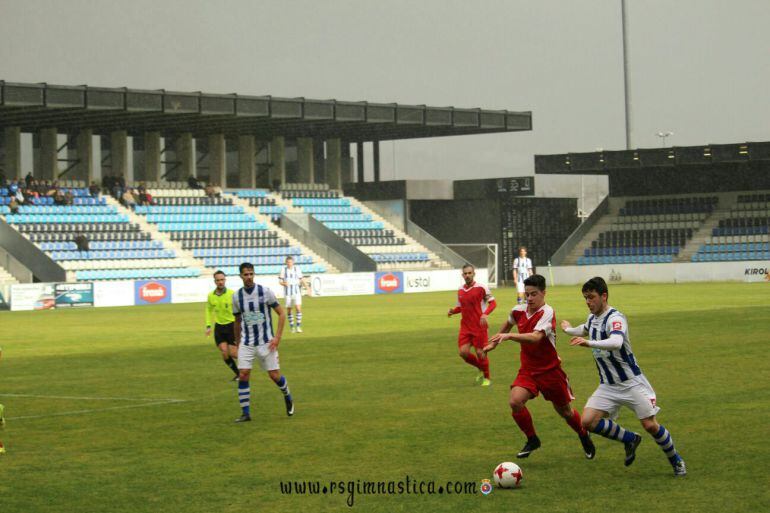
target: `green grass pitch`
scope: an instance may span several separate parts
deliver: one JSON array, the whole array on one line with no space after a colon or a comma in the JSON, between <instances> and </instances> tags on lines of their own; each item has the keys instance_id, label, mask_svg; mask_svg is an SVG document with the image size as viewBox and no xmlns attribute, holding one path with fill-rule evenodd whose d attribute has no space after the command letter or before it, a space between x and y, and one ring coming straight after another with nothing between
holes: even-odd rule
<instances>
[{"instance_id":1,"label":"green grass pitch","mask_svg":"<svg viewBox=\"0 0 770 513\"><path fill-rule=\"evenodd\" d=\"M348 493L283 495L280 481L390 481L481 482L500 461L513 460L524 439L509 416L508 387L518 367L518 346L510 342L491 353L492 388L473 386L475 372L456 355L457 318L447 319L446 311L454 302L453 292L369 297L309 298L305 304L305 334L285 336L280 348L282 366L296 400L296 416L287 419L279 390L261 371L252 376L252 423L234 425L239 412L235 385L210 340L204 337L202 304L10 313L1 313L0 402L6 405L7 426L0 434L8 452L0 457L0 512L139 512L440 511L760 512L769 510L770 360L770 284L719 284L610 286L610 303L628 315L632 342L641 366L655 388L662 411L658 419L669 428L690 472L685 479L675 479L662 452L646 433L633 467L623 467L623 445L595 436L598 452L595 461L585 461L576 436L540 397L529 404L543 447L521 463L524 474L522 488L491 493L370 495L354 492L352 509L346 504ZM556 341L580 409L599 381L588 349L569 347L563 333ZM587 313L577 286L549 289L547 298L558 318L582 323ZM491 327L496 330L515 300L512 289L499 289ZM624 410L619 421L627 427L641 430L633 414Z\"/></svg>"}]
</instances>

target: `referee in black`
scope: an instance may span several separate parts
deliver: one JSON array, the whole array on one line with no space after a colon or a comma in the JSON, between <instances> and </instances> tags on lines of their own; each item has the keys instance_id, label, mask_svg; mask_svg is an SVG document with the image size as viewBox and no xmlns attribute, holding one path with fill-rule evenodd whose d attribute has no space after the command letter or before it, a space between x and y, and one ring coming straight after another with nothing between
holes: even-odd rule
<instances>
[{"instance_id":1,"label":"referee in black","mask_svg":"<svg viewBox=\"0 0 770 513\"><path fill-rule=\"evenodd\" d=\"M206 336L211 336L213 322L215 343L220 351L224 362L235 374L234 381L238 378L239 371L235 359L237 355L237 344L235 340L234 327L235 319L232 310L232 306L234 291L226 288L226 276L224 272L218 270L214 275L215 289L208 294L206 306Z\"/></svg>"}]
</instances>

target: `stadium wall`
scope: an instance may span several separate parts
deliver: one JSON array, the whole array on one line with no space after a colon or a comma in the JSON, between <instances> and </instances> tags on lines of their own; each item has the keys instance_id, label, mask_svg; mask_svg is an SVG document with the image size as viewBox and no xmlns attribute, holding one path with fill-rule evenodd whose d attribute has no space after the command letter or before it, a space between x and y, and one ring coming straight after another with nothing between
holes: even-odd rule
<instances>
[{"instance_id":1,"label":"stadium wall","mask_svg":"<svg viewBox=\"0 0 770 513\"><path fill-rule=\"evenodd\" d=\"M556 266L549 269L549 279L555 285L581 285L593 276L601 276L610 283L673 283L723 281L744 282L770 282L770 261L737 261L731 262L645 264L597 265L569 266Z\"/></svg>"},{"instance_id":2,"label":"stadium wall","mask_svg":"<svg viewBox=\"0 0 770 513\"><path fill-rule=\"evenodd\" d=\"M107 281L91 283L47 283L15 284L10 287L10 310L44 310L56 308L85 307L89 306L110 307L178 303L204 302L208 293L214 288L210 278L125 281ZM340 296L429 292L438 291L455 291L462 282L460 269L446 270L404 271L327 274L312 275L309 280L313 296ZM257 283L270 287L280 299L284 294L276 276L257 278ZM227 287L236 290L242 286L239 276L229 276L227 280ZM477 269L477 279L485 284L488 280L487 269Z\"/></svg>"}]
</instances>

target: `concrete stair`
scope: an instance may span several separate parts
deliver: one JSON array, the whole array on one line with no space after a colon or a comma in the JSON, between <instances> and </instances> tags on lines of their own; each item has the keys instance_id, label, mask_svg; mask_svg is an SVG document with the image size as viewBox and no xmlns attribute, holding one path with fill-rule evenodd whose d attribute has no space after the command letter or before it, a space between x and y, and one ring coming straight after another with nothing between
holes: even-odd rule
<instances>
[{"instance_id":1,"label":"concrete stair","mask_svg":"<svg viewBox=\"0 0 770 513\"><path fill-rule=\"evenodd\" d=\"M6 270L2 267L0 267L0 285L15 284L19 282Z\"/></svg>"},{"instance_id":2,"label":"concrete stair","mask_svg":"<svg viewBox=\"0 0 770 513\"><path fill-rule=\"evenodd\" d=\"M261 214L258 206L251 206L247 198L240 198L233 194L228 194L234 205L241 206L245 212L254 215L256 219L266 224L270 230L276 231L279 237L288 240L290 245L300 247L303 254L311 256L316 263L323 264L326 268L328 273L339 273L340 271L318 255L302 244L278 226L272 222L269 215ZM286 206L288 212L296 213L300 213L303 211L295 207L288 201L275 194L269 194L270 197L276 200L276 206Z\"/></svg>"},{"instance_id":3,"label":"concrete stair","mask_svg":"<svg viewBox=\"0 0 770 513\"><path fill-rule=\"evenodd\" d=\"M719 227L719 222L729 217L732 209L737 203L737 197L739 193L722 193L718 194L719 202L716 209L705 220L680 252L677 258L674 259L675 262L690 262L692 257L711 235L713 228Z\"/></svg>"}]
</instances>

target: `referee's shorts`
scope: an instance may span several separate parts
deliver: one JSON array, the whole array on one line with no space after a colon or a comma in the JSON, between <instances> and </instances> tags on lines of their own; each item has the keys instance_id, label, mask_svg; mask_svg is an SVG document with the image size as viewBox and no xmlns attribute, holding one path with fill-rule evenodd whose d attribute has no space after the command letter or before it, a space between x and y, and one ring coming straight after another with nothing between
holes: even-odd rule
<instances>
[{"instance_id":1,"label":"referee's shorts","mask_svg":"<svg viewBox=\"0 0 770 513\"><path fill-rule=\"evenodd\" d=\"M234 323L229 323L225 325L215 324L214 331L214 339L217 346L222 343L226 343L229 345L236 345L235 341L234 330Z\"/></svg>"}]
</instances>

